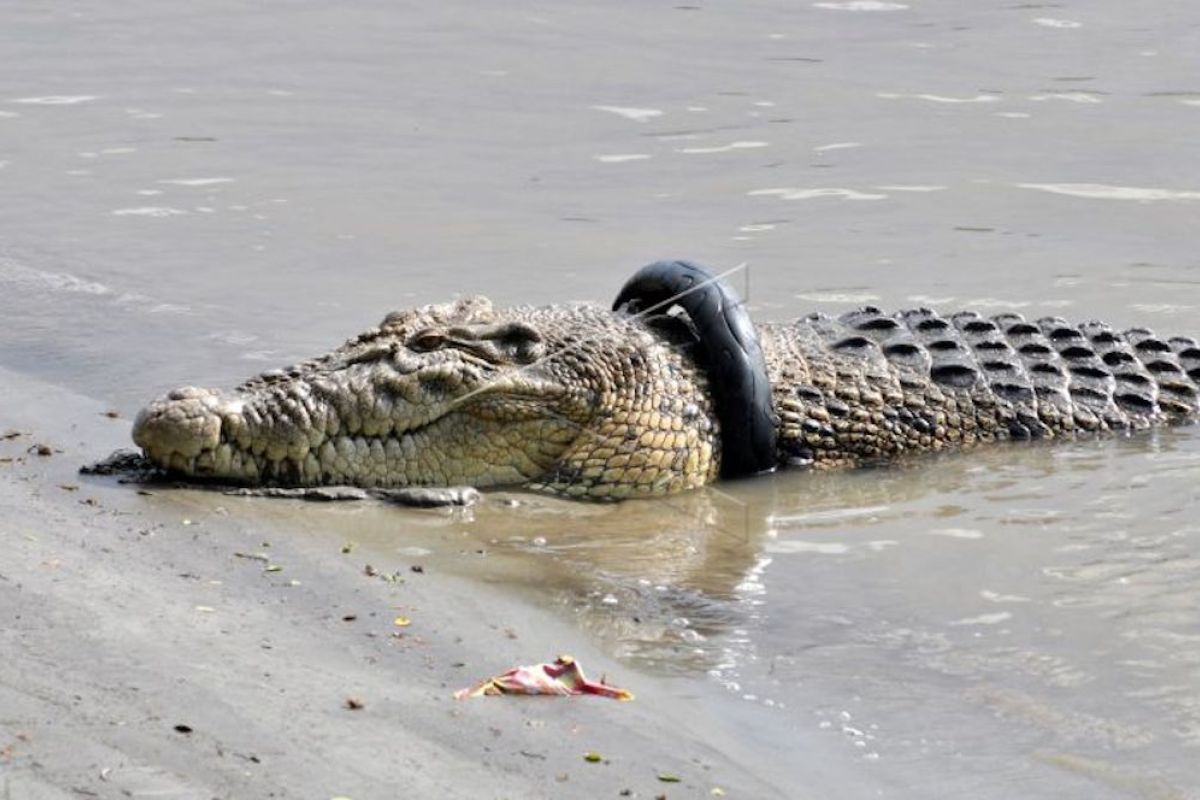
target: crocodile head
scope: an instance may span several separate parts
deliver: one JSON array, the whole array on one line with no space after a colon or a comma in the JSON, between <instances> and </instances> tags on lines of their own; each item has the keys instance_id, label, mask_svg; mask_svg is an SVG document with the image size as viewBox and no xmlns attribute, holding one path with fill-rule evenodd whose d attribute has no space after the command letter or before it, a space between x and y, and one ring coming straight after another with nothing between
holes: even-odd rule
<instances>
[{"instance_id":1,"label":"crocodile head","mask_svg":"<svg viewBox=\"0 0 1200 800\"><path fill-rule=\"evenodd\" d=\"M495 309L485 298L394 313L331 353L286 369L264 373L228 393L185 386L151 403L137 416L132 436L149 459L165 469L185 476L251 485L354 485L366 487L522 485L568 495L603 498L663 494L702 485L715 478L719 460L719 436L702 375L683 350L647 327L591 305Z\"/></svg>"}]
</instances>

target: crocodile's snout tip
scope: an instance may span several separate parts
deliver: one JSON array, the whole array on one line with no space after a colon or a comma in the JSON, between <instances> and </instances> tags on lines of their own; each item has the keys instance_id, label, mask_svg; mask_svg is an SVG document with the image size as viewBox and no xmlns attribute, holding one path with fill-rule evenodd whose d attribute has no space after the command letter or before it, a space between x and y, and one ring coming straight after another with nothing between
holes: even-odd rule
<instances>
[{"instance_id":1,"label":"crocodile's snout tip","mask_svg":"<svg viewBox=\"0 0 1200 800\"><path fill-rule=\"evenodd\" d=\"M195 458L206 451L211 451L219 445L222 421L219 411L220 399L215 392L194 387L184 387L173 391L151 403L139 412L133 424L132 435L134 441L144 452L149 459L164 467L188 471Z\"/></svg>"}]
</instances>

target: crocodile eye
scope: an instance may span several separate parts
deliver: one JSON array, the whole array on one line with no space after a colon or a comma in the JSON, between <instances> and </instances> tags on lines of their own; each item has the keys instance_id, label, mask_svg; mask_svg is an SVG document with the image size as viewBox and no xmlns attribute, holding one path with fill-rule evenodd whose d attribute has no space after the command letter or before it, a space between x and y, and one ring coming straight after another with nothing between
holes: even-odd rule
<instances>
[{"instance_id":1,"label":"crocodile eye","mask_svg":"<svg viewBox=\"0 0 1200 800\"><path fill-rule=\"evenodd\" d=\"M445 337L435 331L429 330L416 333L408 342L407 345L411 350L419 352L428 352L440 348L445 342Z\"/></svg>"}]
</instances>

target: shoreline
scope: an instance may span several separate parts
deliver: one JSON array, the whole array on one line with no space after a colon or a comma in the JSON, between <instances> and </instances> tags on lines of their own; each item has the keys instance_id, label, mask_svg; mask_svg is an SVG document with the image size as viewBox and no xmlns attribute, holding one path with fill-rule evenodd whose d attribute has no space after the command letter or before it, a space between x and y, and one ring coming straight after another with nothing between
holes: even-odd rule
<instances>
[{"instance_id":1,"label":"shoreline","mask_svg":"<svg viewBox=\"0 0 1200 800\"><path fill-rule=\"evenodd\" d=\"M7 553L0 565L0 605L7 618L0 637L0 785L14 798L161 796L188 798L241 797L647 797L788 797L787 768L771 769L776 754L760 753L730 738L731 726L717 721L738 702L702 680L655 677L615 662L565 619L500 586L435 571L392 582L363 574L364 562L387 554L339 551L337 534L305 528L302 502L295 504L293 531L273 514L258 513L264 501L168 489L145 495L112 480L76 475L77 466L126 444L129 421L108 419L97 402L0 369L1 427L29 433L1 443L0 456L25 458L0 465L0 507ZM632 704L587 697L452 699L453 691L516 665L548 660L570 651L593 677L603 676L638 696ZM41 441L58 451L47 457L21 453ZM276 570L244 554L265 551ZM395 615L410 616L413 625L395 629ZM601 763L586 763L585 752L601 753ZM351 696L364 705L359 711L346 706Z\"/></svg>"}]
</instances>

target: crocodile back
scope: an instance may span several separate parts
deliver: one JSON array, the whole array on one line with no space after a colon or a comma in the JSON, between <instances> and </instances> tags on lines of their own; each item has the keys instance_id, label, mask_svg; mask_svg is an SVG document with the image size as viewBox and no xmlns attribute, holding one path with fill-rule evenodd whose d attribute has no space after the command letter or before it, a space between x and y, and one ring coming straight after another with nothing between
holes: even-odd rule
<instances>
[{"instance_id":1,"label":"crocodile back","mask_svg":"<svg viewBox=\"0 0 1200 800\"><path fill-rule=\"evenodd\" d=\"M1073 324L1054 316L1031 321L1010 312L987 318L969 310L945 317L925 308L889 314L869 306L835 317L816 313L790 324L762 325L760 332L774 388L775 411L779 418L779 461L820 468L890 460L906 452L936 450L996 440L1055 437L1080 432L1123 431L1194 419L1199 411L1200 347L1192 337L1160 338L1144 327L1118 331L1101 322Z\"/></svg>"}]
</instances>

